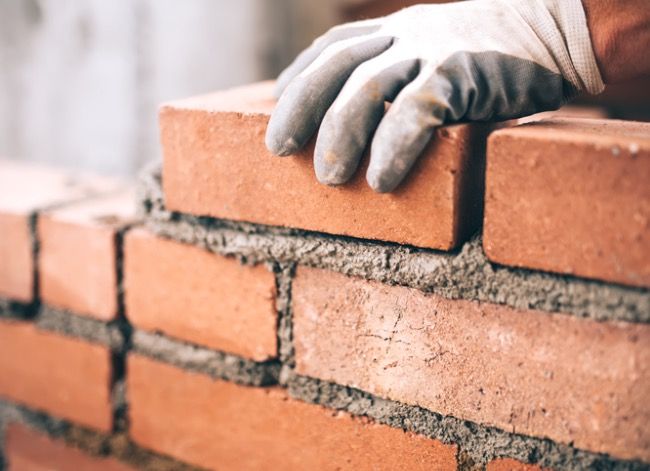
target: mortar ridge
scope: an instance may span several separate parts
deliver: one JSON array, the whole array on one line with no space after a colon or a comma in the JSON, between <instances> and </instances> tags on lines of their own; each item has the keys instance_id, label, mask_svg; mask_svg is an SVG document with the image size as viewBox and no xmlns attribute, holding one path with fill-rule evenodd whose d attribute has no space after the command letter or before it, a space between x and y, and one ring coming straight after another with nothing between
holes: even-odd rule
<instances>
[{"instance_id":1,"label":"mortar ridge","mask_svg":"<svg viewBox=\"0 0 650 471\"><path fill-rule=\"evenodd\" d=\"M77 338L107 347L113 352L121 352L125 347L125 340L116 321L106 322L74 313L68 310L56 308L46 305L41 305L38 314L35 318L35 324L39 329L58 333L70 337Z\"/></svg>"},{"instance_id":2,"label":"mortar ridge","mask_svg":"<svg viewBox=\"0 0 650 471\"><path fill-rule=\"evenodd\" d=\"M278 379L280 371L280 363L276 360L270 360L263 362L258 362L223 352L167 337L158 333L147 332L135 329L133 333L131 351L186 370L204 374L216 379L220 379L248 386L266 386L278 384Z\"/></svg>"}]
</instances>

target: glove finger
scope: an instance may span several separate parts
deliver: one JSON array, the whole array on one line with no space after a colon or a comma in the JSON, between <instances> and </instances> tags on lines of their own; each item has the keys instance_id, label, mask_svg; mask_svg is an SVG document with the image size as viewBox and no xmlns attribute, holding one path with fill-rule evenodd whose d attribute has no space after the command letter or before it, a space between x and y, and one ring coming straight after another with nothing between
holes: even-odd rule
<instances>
[{"instance_id":1,"label":"glove finger","mask_svg":"<svg viewBox=\"0 0 650 471\"><path fill-rule=\"evenodd\" d=\"M389 192L395 189L407 174L430 139L436 127L444 123L449 106L447 98L450 92L450 84L441 77L422 71L418 77L401 91L379 124L371 145L371 156L366 178L369 185L377 192Z\"/></svg>"},{"instance_id":2,"label":"glove finger","mask_svg":"<svg viewBox=\"0 0 650 471\"><path fill-rule=\"evenodd\" d=\"M281 96L271 117L267 128L266 139L267 148L276 155L288 155L296 152L306 144L318 127L325 113L354 69L362 63L380 54L392 45L392 37L371 37L363 36L337 42L330 46L308 67L291 81Z\"/></svg>"},{"instance_id":3,"label":"glove finger","mask_svg":"<svg viewBox=\"0 0 650 471\"><path fill-rule=\"evenodd\" d=\"M402 87L416 76L420 65L417 59L403 60L399 50L393 47L376 57L362 64L353 72L324 118L320 128L315 148L314 163L317 179L322 183L333 185L342 184L349 180L356 170L363 153L385 110L385 102L393 99Z\"/></svg>"},{"instance_id":4,"label":"glove finger","mask_svg":"<svg viewBox=\"0 0 650 471\"><path fill-rule=\"evenodd\" d=\"M276 81L274 96L279 97L290 82L294 78L314 61L326 48L334 43L339 41L373 33L381 27L381 22L377 19L371 19L335 26L313 41L313 43L299 54L290 65L281 72Z\"/></svg>"}]
</instances>

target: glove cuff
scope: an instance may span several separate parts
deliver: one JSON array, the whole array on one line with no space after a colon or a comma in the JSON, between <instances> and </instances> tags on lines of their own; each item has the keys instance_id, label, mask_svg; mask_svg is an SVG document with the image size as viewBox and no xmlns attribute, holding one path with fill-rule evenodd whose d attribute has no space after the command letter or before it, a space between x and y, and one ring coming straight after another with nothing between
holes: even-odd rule
<instances>
[{"instance_id":1,"label":"glove cuff","mask_svg":"<svg viewBox=\"0 0 650 471\"><path fill-rule=\"evenodd\" d=\"M553 56L563 76L579 90L585 90L591 94L597 94L603 91L605 86L595 58L585 13L581 0L525 0L519 4L521 8L520 12L546 45L549 51Z\"/></svg>"}]
</instances>

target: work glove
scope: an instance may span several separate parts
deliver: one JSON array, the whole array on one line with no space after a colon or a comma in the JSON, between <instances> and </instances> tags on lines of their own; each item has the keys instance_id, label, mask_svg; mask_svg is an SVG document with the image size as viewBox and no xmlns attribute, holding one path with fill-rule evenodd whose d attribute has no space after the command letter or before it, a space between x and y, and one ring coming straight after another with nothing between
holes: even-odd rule
<instances>
[{"instance_id":1,"label":"work glove","mask_svg":"<svg viewBox=\"0 0 650 471\"><path fill-rule=\"evenodd\" d=\"M416 5L381 18L350 23L335 27L313 42L278 78L276 87L279 100L268 125L265 144L272 153L283 156L296 153L307 143L320 125L314 156L315 173L320 182L331 185L342 184L352 177L367 146L371 140L370 161L366 176L368 184L378 192L392 191L404 178L438 126L461 121L488 121L509 119L558 108L581 91L600 93L604 87L594 56L584 11L580 0L475 0L441 5ZM393 102L386 111L385 101Z\"/></svg>"}]
</instances>

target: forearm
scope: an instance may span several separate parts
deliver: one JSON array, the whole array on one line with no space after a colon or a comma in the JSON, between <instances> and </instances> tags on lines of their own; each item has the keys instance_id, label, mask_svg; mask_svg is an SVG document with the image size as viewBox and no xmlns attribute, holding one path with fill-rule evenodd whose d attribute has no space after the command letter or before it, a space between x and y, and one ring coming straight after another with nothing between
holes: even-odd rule
<instances>
[{"instance_id":1,"label":"forearm","mask_svg":"<svg viewBox=\"0 0 650 471\"><path fill-rule=\"evenodd\" d=\"M616 83L650 74L650 9L648 0L582 0L585 11L590 32L595 56L605 83Z\"/></svg>"}]
</instances>

